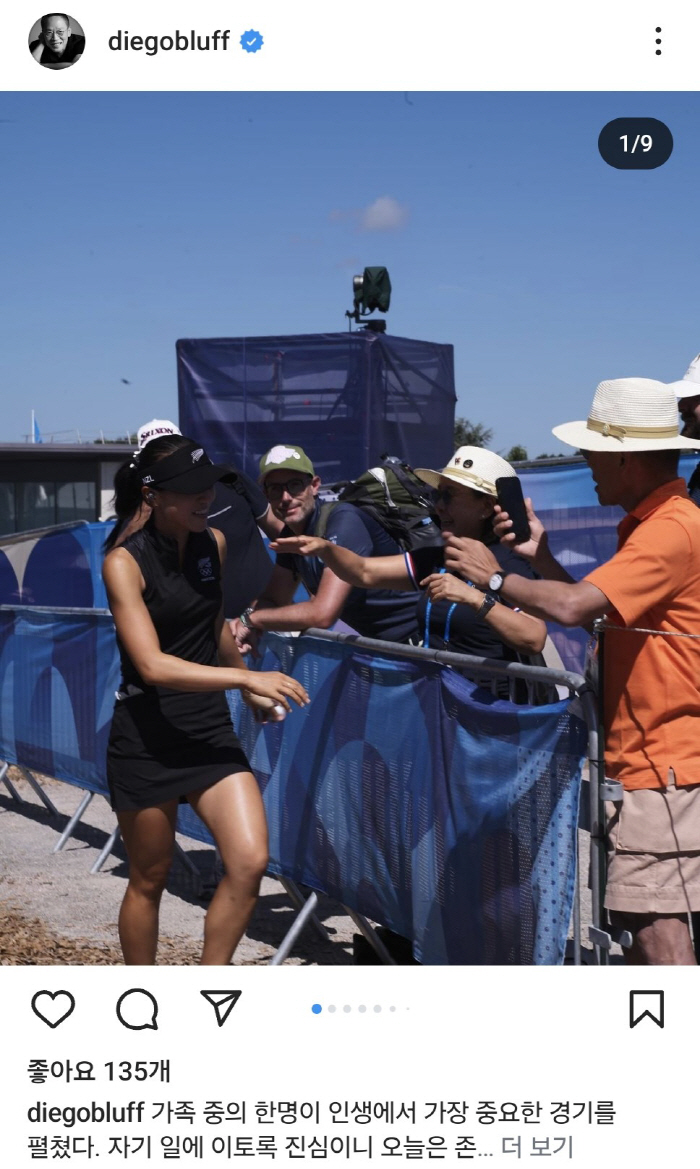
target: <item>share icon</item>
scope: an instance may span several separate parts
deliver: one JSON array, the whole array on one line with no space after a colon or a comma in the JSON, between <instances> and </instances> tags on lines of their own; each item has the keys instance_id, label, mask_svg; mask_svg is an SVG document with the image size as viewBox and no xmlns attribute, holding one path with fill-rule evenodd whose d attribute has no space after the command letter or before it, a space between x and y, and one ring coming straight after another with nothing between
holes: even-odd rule
<instances>
[{"instance_id":1,"label":"share icon","mask_svg":"<svg viewBox=\"0 0 700 1169\"><path fill-rule=\"evenodd\" d=\"M242 990L203 990L199 993L213 1006L215 1013L218 1026L222 1027L234 1007L242 994Z\"/></svg>"}]
</instances>

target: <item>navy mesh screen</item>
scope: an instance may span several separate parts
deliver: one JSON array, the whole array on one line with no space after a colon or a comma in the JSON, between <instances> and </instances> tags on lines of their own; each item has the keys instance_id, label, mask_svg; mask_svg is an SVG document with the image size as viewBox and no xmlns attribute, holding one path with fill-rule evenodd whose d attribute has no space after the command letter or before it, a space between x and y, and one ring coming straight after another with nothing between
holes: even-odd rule
<instances>
[{"instance_id":1,"label":"navy mesh screen","mask_svg":"<svg viewBox=\"0 0 700 1169\"><path fill-rule=\"evenodd\" d=\"M455 403L453 346L359 331L351 333L249 338L193 339L177 341L180 428L202 444L213 459L230 462L257 479L260 456L277 443L302 445L325 483L356 477L384 453L398 455L414 466L443 467L452 450Z\"/></svg>"}]
</instances>

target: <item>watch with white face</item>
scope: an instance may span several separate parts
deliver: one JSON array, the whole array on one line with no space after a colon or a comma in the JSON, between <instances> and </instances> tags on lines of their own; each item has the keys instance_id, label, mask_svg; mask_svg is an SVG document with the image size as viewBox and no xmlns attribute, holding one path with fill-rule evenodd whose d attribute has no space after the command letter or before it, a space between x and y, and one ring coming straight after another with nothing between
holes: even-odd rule
<instances>
[{"instance_id":1,"label":"watch with white face","mask_svg":"<svg viewBox=\"0 0 700 1169\"><path fill-rule=\"evenodd\" d=\"M504 578L503 573L496 571L490 578L488 585L489 591L492 593L497 594L503 586Z\"/></svg>"}]
</instances>

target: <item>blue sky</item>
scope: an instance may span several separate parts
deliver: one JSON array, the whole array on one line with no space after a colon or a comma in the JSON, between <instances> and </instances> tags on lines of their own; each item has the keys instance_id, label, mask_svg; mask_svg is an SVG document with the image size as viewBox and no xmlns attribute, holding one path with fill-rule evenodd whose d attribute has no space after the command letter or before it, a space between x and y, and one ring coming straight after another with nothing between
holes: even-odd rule
<instances>
[{"instance_id":1,"label":"blue sky","mask_svg":"<svg viewBox=\"0 0 700 1169\"><path fill-rule=\"evenodd\" d=\"M677 379L700 347L700 95L694 94L46 94L3 93L0 103L3 170L0 260L3 403L0 441L23 441L33 406L43 434L79 429L115 437L153 416L176 417L176 338L344 331L353 273L375 263L388 266L394 290L387 328L395 334L454 344L459 413L493 428L495 450L523 442L531 455L567 450L549 434L552 424L585 416L597 381L624 375ZM624 115L657 117L668 124L676 142L669 163L655 171L624 172L609 168L597 154L597 135L607 121Z\"/></svg>"}]
</instances>

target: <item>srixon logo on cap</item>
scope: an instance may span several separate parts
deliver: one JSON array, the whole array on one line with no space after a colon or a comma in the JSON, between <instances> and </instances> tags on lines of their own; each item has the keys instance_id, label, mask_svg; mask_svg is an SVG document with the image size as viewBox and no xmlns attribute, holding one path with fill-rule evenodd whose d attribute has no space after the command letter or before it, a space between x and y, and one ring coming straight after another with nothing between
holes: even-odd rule
<instances>
[{"instance_id":1,"label":"srixon logo on cap","mask_svg":"<svg viewBox=\"0 0 700 1169\"><path fill-rule=\"evenodd\" d=\"M197 463L204 454L204 450L202 448L198 448L191 453L191 459L193 463Z\"/></svg>"}]
</instances>

